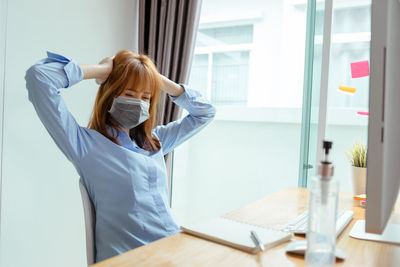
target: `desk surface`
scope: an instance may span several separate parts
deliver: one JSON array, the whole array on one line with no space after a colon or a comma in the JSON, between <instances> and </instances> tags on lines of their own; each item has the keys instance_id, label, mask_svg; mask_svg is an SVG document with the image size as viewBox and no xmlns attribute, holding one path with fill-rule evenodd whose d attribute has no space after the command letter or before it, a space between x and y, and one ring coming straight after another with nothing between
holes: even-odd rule
<instances>
[{"instance_id":1,"label":"desk surface","mask_svg":"<svg viewBox=\"0 0 400 267\"><path fill-rule=\"evenodd\" d=\"M303 266L305 262L303 256L293 256L285 253L285 247L289 242L258 254L251 254L235 249L198 238L185 233L178 233L114 257L94 265L92 267L119 266ZM352 209L355 213L353 219L337 239L337 246L343 249L348 256L344 262L337 262L336 266L399 266L400 260L400 247L383 243L353 239L348 235L356 220L364 219L365 209L358 206L358 201L353 201L351 193L341 193L339 199L339 209ZM307 209L308 190L301 188L288 188L282 191L264 198L238 209L223 215L225 217L264 226L279 228ZM400 201L398 201L391 221L400 223ZM305 238L296 235L293 239L300 240Z\"/></svg>"}]
</instances>

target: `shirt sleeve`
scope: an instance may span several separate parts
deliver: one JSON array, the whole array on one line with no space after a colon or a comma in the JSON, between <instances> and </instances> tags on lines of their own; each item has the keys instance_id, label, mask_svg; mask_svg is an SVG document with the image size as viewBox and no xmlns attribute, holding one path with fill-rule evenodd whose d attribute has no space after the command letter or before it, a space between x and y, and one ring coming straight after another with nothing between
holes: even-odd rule
<instances>
[{"instance_id":1,"label":"shirt sleeve","mask_svg":"<svg viewBox=\"0 0 400 267\"><path fill-rule=\"evenodd\" d=\"M29 99L32 103L41 121L57 145L62 151L68 159L74 163L80 160L87 149L87 142L88 138L86 129L80 127L67 108L58 89L70 87L83 79L83 72L76 62L59 55L47 52L48 57L39 61L28 69L25 76L27 90Z\"/></svg>"},{"instance_id":2,"label":"shirt sleeve","mask_svg":"<svg viewBox=\"0 0 400 267\"><path fill-rule=\"evenodd\" d=\"M186 109L189 114L180 120L174 121L162 126L157 126L153 131L153 135L161 141L163 151L164 155L170 152L176 147L200 131L208 124L211 122L215 115L216 111L215 107L201 95L198 91L192 90L183 85L185 92L177 98L170 96L171 100L180 107Z\"/></svg>"}]
</instances>

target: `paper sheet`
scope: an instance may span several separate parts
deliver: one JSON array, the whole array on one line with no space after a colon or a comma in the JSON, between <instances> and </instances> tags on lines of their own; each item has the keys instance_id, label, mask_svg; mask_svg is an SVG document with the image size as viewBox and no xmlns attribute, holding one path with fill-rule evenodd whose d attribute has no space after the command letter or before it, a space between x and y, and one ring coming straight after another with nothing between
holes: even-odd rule
<instances>
[{"instance_id":1,"label":"paper sheet","mask_svg":"<svg viewBox=\"0 0 400 267\"><path fill-rule=\"evenodd\" d=\"M353 95L356 92L356 88L352 87L343 86L339 86L338 89L339 91Z\"/></svg>"},{"instance_id":2,"label":"paper sheet","mask_svg":"<svg viewBox=\"0 0 400 267\"><path fill-rule=\"evenodd\" d=\"M358 78L362 77L369 76L369 64L368 60L364 60L366 61L362 61L351 63L351 72L352 78Z\"/></svg>"},{"instance_id":3,"label":"paper sheet","mask_svg":"<svg viewBox=\"0 0 400 267\"><path fill-rule=\"evenodd\" d=\"M359 116L364 117L368 117L369 116L369 112L362 111L358 111L357 114Z\"/></svg>"}]
</instances>

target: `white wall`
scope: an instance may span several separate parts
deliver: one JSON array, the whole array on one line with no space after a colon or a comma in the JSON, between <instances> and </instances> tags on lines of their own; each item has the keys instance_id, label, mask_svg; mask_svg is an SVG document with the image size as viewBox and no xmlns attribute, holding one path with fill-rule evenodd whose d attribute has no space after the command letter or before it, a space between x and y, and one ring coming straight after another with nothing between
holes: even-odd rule
<instances>
[{"instance_id":1,"label":"white wall","mask_svg":"<svg viewBox=\"0 0 400 267\"><path fill-rule=\"evenodd\" d=\"M28 100L24 77L26 69L35 62L44 57L47 49L75 59L80 63L96 63L104 57L111 55L122 49L131 49L135 47L136 1L128 0L71 0L67 1L41 0L13 0L8 3L7 51L6 56L4 130L2 198L1 216L0 267L15 266L85 266L86 260L83 211L78 184L79 177L74 168L58 149L40 122L31 104ZM86 125L91 111L97 89L94 81L84 81L62 93L70 110L81 125Z\"/></svg>"}]
</instances>

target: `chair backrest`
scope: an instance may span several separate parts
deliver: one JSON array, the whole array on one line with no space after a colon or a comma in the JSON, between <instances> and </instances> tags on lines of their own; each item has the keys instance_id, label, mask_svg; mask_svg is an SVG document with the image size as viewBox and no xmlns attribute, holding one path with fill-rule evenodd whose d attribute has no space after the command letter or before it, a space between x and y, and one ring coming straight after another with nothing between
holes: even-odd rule
<instances>
[{"instance_id":1,"label":"chair backrest","mask_svg":"<svg viewBox=\"0 0 400 267\"><path fill-rule=\"evenodd\" d=\"M86 240L87 262L88 266L95 262L95 223L96 217L95 210L94 206L86 189L83 183L81 178L79 181L79 186L82 198L83 205L84 211L85 224Z\"/></svg>"}]
</instances>

